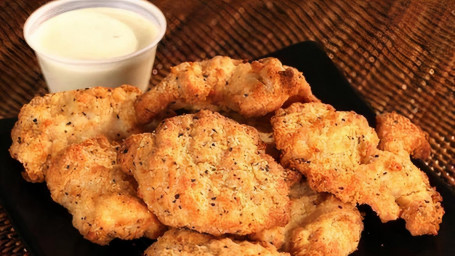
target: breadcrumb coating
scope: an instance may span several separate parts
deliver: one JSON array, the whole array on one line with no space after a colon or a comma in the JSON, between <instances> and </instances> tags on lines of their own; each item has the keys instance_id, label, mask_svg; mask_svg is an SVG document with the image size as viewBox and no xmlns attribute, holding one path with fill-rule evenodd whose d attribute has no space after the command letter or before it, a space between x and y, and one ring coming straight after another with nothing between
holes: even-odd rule
<instances>
[{"instance_id":1,"label":"breadcrumb coating","mask_svg":"<svg viewBox=\"0 0 455 256\"><path fill-rule=\"evenodd\" d=\"M163 233L165 228L147 208L145 204L137 197L135 181L129 176L123 173L116 161L118 145L110 143L103 135L68 147L53 159L46 177L46 182L53 200L65 207L73 216L73 224L85 238L95 243L103 245L108 244L112 239L117 238L128 240L144 236L154 239Z\"/></svg>"},{"instance_id":2,"label":"breadcrumb coating","mask_svg":"<svg viewBox=\"0 0 455 256\"><path fill-rule=\"evenodd\" d=\"M290 255L287 253L279 253L276 248L269 244L254 242L234 240L230 238L214 237L206 234L185 230L172 229L168 231L153 244L144 252L144 256L174 256L172 255L179 256L227 256L235 255L250 256L256 256L260 255L269 256L279 255L283 256Z\"/></svg>"},{"instance_id":3,"label":"breadcrumb coating","mask_svg":"<svg viewBox=\"0 0 455 256\"><path fill-rule=\"evenodd\" d=\"M140 131L137 124L133 103L142 92L135 87L125 85L114 89L99 87L87 89L54 93L36 97L29 103L22 107L17 121L11 133L13 143L10 149L11 156L23 164L25 170L22 174L26 180L33 182L43 182L50 160L69 145L100 135L104 135L110 140L120 140Z\"/></svg>"},{"instance_id":4,"label":"breadcrumb coating","mask_svg":"<svg viewBox=\"0 0 455 256\"><path fill-rule=\"evenodd\" d=\"M181 109L189 109L193 110L208 109L214 111L232 111L237 112L246 117L263 116L278 109L286 102L304 101L309 102L319 101L312 93L310 87L301 72L294 68L282 65L277 58L267 58L249 63L242 60L237 60L222 56L218 56L211 59L198 62L185 62L171 68L170 74L159 83L141 96L135 105L138 118L142 123L148 123L157 115L169 108L174 110Z\"/></svg>"},{"instance_id":5,"label":"breadcrumb coating","mask_svg":"<svg viewBox=\"0 0 455 256\"><path fill-rule=\"evenodd\" d=\"M288 224L284 227L276 227L271 229L265 230L250 236L253 240L257 240L267 242L277 247L280 251L289 252L293 255L330 255L337 256L348 255L357 249L363 227L362 217L356 207L351 204L343 203L332 195L324 193L319 193L312 191L306 181L301 181L293 186L290 193L291 205L291 218Z\"/></svg>"},{"instance_id":6,"label":"breadcrumb coating","mask_svg":"<svg viewBox=\"0 0 455 256\"><path fill-rule=\"evenodd\" d=\"M444 212L441 203L442 198L436 190L429 185L428 177L411 162L409 155L398 154L377 149L379 139L376 133L368 124L365 118L353 112L336 111L332 106L319 103L295 103L288 108L278 110L272 121L277 148L282 151L281 163L286 167L294 168L302 172L307 178L311 188L319 192L328 192L333 194L345 203L369 204L383 222L394 220L400 217L406 221L406 226L412 235L437 234Z\"/></svg>"},{"instance_id":7,"label":"breadcrumb coating","mask_svg":"<svg viewBox=\"0 0 455 256\"><path fill-rule=\"evenodd\" d=\"M288 193L289 188L287 184L285 171L273 158L265 153L265 146L260 140L257 131L251 127L239 124L217 113L202 110L198 113L179 116L165 120L153 134L144 134L134 135L127 139L120 150L119 160L124 171L132 174L139 184L138 191L150 210L154 212L160 221L166 225L177 228L184 227L218 236L226 233L244 235L275 226L284 226L289 219L288 206L289 202Z\"/></svg>"},{"instance_id":8,"label":"breadcrumb coating","mask_svg":"<svg viewBox=\"0 0 455 256\"><path fill-rule=\"evenodd\" d=\"M431 147L427 140L428 135L424 132L407 118L394 112L390 113L385 113L376 117L376 130L379 137L380 138L379 149L406 156L410 155L418 159L427 159L430 155L431 151Z\"/></svg>"}]
</instances>

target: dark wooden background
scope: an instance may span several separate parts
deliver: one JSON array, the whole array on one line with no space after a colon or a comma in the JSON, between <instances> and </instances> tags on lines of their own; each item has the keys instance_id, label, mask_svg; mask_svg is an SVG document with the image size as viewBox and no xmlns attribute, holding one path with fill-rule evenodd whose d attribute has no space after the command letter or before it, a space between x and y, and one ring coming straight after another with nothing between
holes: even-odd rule
<instances>
[{"instance_id":1,"label":"dark wooden background","mask_svg":"<svg viewBox=\"0 0 455 256\"><path fill-rule=\"evenodd\" d=\"M160 8L167 18L168 26L166 34L158 49L151 84L155 84L167 74L169 67L184 61L194 61L218 55L226 55L236 58L251 59L305 40L317 41L324 46L330 58L339 66L353 86L373 107L377 113L388 111L396 111L408 117L429 133L434 155L425 163L449 184L455 187L455 120L455 100L455 1L449 0L410 1L406 0L344 1L333 0L321 1L255 1L228 0L222 1L172 1L151 1ZM28 102L34 95L47 93L47 89L32 50L25 43L22 32L24 22L33 11L47 1L39 0L1 0L0 8L0 118L15 117L23 104ZM4 211L0 205L0 255L22 255L27 254L22 243L13 230Z\"/></svg>"}]
</instances>

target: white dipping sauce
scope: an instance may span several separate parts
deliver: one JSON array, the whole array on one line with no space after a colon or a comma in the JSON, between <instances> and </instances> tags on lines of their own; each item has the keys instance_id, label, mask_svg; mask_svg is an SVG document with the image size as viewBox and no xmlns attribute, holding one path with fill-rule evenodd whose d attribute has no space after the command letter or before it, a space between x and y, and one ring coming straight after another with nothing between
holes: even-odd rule
<instances>
[{"instance_id":1,"label":"white dipping sauce","mask_svg":"<svg viewBox=\"0 0 455 256\"><path fill-rule=\"evenodd\" d=\"M138 86L143 90L147 88L155 54L156 46L142 54L129 59L119 61L115 59L134 53L144 48L154 41L158 35L158 27L149 20L134 12L122 9L105 7L72 10L58 15L42 23L29 37L29 42L38 54L38 58L50 90L53 92L95 86L105 86L114 87L126 83Z\"/></svg>"}]
</instances>

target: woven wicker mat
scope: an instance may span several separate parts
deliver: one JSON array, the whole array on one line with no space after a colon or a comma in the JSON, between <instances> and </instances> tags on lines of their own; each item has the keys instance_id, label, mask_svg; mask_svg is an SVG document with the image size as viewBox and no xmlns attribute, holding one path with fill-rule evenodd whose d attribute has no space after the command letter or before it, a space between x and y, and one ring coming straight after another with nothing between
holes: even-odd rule
<instances>
[{"instance_id":1,"label":"woven wicker mat","mask_svg":"<svg viewBox=\"0 0 455 256\"><path fill-rule=\"evenodd\" d=\"M301 41L314 40L322 43L330 57L344 72L351 83L379 113L387 111L396 111L408 117L429 133L434 156L425 163L449 184L455 186L454 138L455 116L454 102L455 80L455 1L336 1L243 1L239 0L211 1L184 1L178 2L161 0L153 2L164 12L168 22L168 29L164 39L159 46L151 83L155 84L166 75L169 67L184 61L192 61L219 55L227 55L237 58L251 59ZM46 1L20 1L0 1L0 100L0 118L16 116L22 104L26 103L36 94L43 94L47 90L32 51L26 45L22 35L22 26L29 14ZM25 255L24 247L10 225L1 207L0 210L0 255Z\"/></svg>"}]
</instances>

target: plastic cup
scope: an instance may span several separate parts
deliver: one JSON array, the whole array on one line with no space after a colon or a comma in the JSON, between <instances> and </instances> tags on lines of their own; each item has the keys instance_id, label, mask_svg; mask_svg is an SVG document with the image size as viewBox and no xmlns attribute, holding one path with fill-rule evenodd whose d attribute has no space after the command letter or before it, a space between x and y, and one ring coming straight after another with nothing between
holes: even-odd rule
<instances>
[{"instance_id":1,"label":"plastic cup","mask_svg":"<svg viewBox=\"0 0 455 256\"><path fill-rule=\"evenodd\" d=\"M119 86L123 84L128 84L136 86L144 92L148 87L156 51L157 45L164 35L166 30L166 21L162 12L155 6L147 1L137 0L61 0L47 3L35 11L27 20L24 26L24 37L29 46L35 51L40 66L50 92L54 92L92 87L96 86L113 87ZM72 10L97 7L107 7L125 9L136 13L151 21L156 27L158 32L155 38L145 47L130 54L112 58L95 60L81 60L64 58L40 52L38 48L30 41L30 37L43 22L55 16Z\"/></svg>"}]
</instances>

